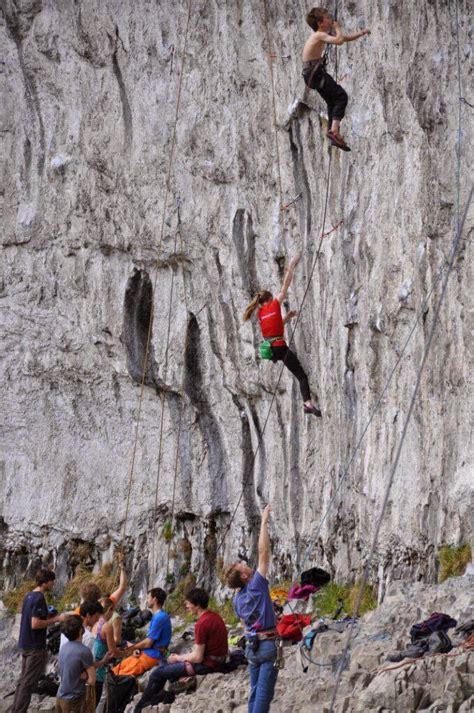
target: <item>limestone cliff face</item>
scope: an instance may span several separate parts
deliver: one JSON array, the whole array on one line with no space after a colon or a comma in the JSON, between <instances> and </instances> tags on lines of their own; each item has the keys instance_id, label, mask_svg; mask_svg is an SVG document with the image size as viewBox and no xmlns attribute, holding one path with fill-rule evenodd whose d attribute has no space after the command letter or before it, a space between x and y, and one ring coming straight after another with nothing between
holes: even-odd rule
<instances>
[{"instance_id":1,"label":"limestone cliff face","mask_svg":"<svg viewBox=\"0 0 474 713\"><path fill-rule=\"evenodd\" d=\"M132 548L136 588L143 587L150 574L162 583L168 554L174 575L193 569L205 583L214 581L216 549L245 483L244 494L221 556L252 555L262 500L273 503L274 573L294 573L448 253L456 220L457 79L454 4L443 0L338 2L343 27L369 26L373 35L339 49L338 74L351 97L343 129L353 153L333 152L326 231L343 219L345 224L324 239L296 333L295 346L323 409L323 420L304 418L297 384L287 372L282 376L254 466L251 460L267 416L280 368L257 360L258 331L240 318L256 287L278 288L286 259L300 249L303 255L289 298L291 309L301 306L319 240L329 159L323 104L313 95L303 104L300 55L307 33L304 2L269 1L283 202L299 199L281 214L263 2L213 0L192 4L169 196L160 246L165 191L188 5L167 0L6 0L2 5L4 209L2 280L2 449L1 494L4 571L10 583L39 557L49 557L66 575L76 543L91 543L90 562L107 561L123 533L148 322L153 305L152 337L139 423L126 535ZM376 558L380 576L434 576L434 551L439 543L468 539L472 465L469 419L468 302L472 277L466 228L391 496ZM366 556L439 292L438 282L321 532L312 558L342 576L354 575ZM468 3L458 1L462 87L469 87ZM470 109L463 104L461 206L466 196L472 128ZM161 532L171 513L174 486L176 519L169 548Z\"/></svg>"}]
</instances>

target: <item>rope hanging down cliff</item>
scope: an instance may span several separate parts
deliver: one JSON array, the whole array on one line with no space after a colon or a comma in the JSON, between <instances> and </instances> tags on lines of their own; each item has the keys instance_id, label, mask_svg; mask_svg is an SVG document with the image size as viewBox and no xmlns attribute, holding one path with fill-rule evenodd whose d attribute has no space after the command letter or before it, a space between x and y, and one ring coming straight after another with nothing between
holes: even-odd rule
<instances>
[{"instance_id":1,"label":"rope hanging down cliff","mask_svg":"<svg viewBox=\"0 0 474 713\"><path fill-rule=\"evenodd\" d=\"M456 260L464 226L470 207L474 191L472 185L466 203L462 220L460 218L461 169L462 153L462 90L460 52L458 1L455 1L455 26L457 53L458 87L458 129L456 159L456 231L450 252L446 274L443 280L440 296L434 312L432 323L418 372L408 410L385 491L380 513L376 526L367 562L365 567L361 585L355 606L354 616L358 616L365 587L369 578L371 567L384 517L408 428L414 409L421 381L421 377L428 357L441 309L447 290L448 281ZM347 640L337 672L329 713L333 713L341 678L346 665L354 634L354 619L350 626Z\"/></svg>"},{"instance_id":2,"label":"rope hanging down cliff","mask_svg":"<svg viewBox=\"0 0 474 713\"><path fill-rule=\"evenodd\" d=\"M136 416L136 420L131 459L125 512L122 533L122 547L125 540L130 504L130 500L133 481L140 423L150 346L154 313L154 305L153 301L156 289L158 273L158 262L156 262L153 284L152 299L143 366ZM175 111L170 142L169 160L167 170L158 248L157 253L161 253L163 243L166 214L170 189L171 173L176 143L176 134L181 100L185 61L185 53L191 14L192 0L189 0L182 50L182 59L177 92ZM158 489L159 481L159 472L161 461L163 427L164 405L164 392L161 396L161 421L159 455L156 489ZM156 520L156 495L155 498L155 507L154 520ZM167 343L166 350L167 355L168 349Z\"/></svg>"},{"instance_id":3,"label":"rope hanging down cliff","mask_svg":"<svg viewBox=\"0 0 474 713\"><path fill-rule=\"evenodd\" d=\"M316 252L310 271L309 277L295 322L288 341L289 349L293 345L295 333L299 323L302 310L308 294L314 274L315 269L321 252L323 241L326 235L325 230L329 197L332 157L332 150L330 147L329 152L328 174L327 172L322 222L319 241ZM285 359L282 364L276 384L273 390L272 395L260 436L259 435L257 446L253 452L249 466L249 471L253 473L253 468L264 437L268 422L275 398L285 367ZM229 532L243 497L247 483L248 478L244 477L240 494L225 530L217 546L216 555L218 554L225 542L228 532ZM265 11L265 23L268 19L267 14ZM263 0L265 7L266 11L266 0Z\"/></svg>"}]
</instances>

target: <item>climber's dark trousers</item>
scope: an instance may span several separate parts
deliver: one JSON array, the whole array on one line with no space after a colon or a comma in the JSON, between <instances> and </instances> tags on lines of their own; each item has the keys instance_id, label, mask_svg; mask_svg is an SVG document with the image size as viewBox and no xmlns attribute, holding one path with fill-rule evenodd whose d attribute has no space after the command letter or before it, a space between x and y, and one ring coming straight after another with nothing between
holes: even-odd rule
<instances>
[{"instance_id":1,"label":"climber's dark trousers","mask_svg":"<svg viewBox=\"0 0 474 713\"><path fill-rule=\"evenodd\" d=\"M271 347L273 355L272 360L273 362L284 361L284 364L296 378L299 382L301 392L304 402L309 401L311 398L310 389L307 377L295 353L286 346L273 346Z\"/></svg>"},{"instance_id":2,"label":"climber's dark trousers","mask_svg":"<svg viewBox=\"0 0 474 713\"><path fill-rule=\"evenodd\" d=\"M345 90L321 67L314 72L312 67L308 67L303 70L303 77L307 86L315 90L320 94L327 104L328 110L328 128L330 131L333 119L342 120L345 115L345 112L348 101L348 96Z\"/></svg>"}]
</instances>

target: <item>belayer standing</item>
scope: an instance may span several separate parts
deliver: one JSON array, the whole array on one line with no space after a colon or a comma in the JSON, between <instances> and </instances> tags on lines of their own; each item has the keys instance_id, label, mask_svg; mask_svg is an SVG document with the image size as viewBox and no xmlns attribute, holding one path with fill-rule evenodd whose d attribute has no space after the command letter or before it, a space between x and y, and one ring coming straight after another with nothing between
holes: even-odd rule
<instances>
[{"instance_id":1,"label":"belayer standing","mask_svg":"<svg viewBox=\"0 0 474 713\"><path fill-rule=\"evenodd\" d=\"M280 291L275 297L267 290L259 291L246 309L243 316L244 321L248 321L258 307L258 317L264 341L261 346L269 348L269 354L263 358L270 358L273 362L282 361L285 365L298 380L304 403L304 413L321 417L321 410L312 402L308 379L295 353L288 347L284 338L284 325L298 314L294 311L290 311L283 319L281 312L281 304L285 299L294 274L294 270L300 258L299 254L291 259ZM263 356L262 349L260 349L261 356Z\"/></svg>"},{"instance_id":2,"label":"belayer standing","mask_svg":"<svg viewBox=\"0 0 474 713\"><path fill-rule=\"evenodd\" d=\"M371 33L368 28L352 34L344 35L338 22L334 21L326 8L317 7L312 9L306 17L307 24L312 28L313 32L305 44L303 51L303 76L306 86L317 91L326 102L328 109L328 130L327 135L332 144L345 151L351 151L340 134L340 123L344 117L348 99L347 92L326 72L326 57L324 53L327 44L341 45L358 39ZM329 34L333 29L336 35Z\"/></svg>"}]
</instances>

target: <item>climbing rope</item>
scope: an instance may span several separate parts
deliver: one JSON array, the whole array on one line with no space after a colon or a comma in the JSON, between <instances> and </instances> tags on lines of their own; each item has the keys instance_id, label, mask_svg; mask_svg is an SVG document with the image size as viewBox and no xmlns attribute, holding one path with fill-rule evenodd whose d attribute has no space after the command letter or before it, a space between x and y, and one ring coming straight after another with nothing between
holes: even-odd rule
<instances>
[{"instance_id":1,"label":"climbing rope","mask_svg":"<svg viewBox=\"0 0 474 713\"><path fill-rule=\"evenodd\" d=\"M422 374L427 360L447 288L449 277L454 266L466 218L471 204L474 189L472 185L465 207L463 216L460 222L460 212L457 209L456 222L456 231L452 246L447 270L442 284L441 293L434 314L431 327L415 383L407 414L386 488L383 501L363 575L361 587L355 605L355 617L359 612L365 587L367 585L374 556L383 520L388 503L393 482L400 458L408 428L417 398ZM462 94L461 69L459 49L459 27L458 4L457 0L455 4L456 16L456 42L458 49L458 137L456 157L456 191L457 195L456 206L460 208L462 145L461 147L462 133L461 100ZM346 666L353 635L353 623L349 629L348 637L337 672L329 713L333 713L338 690L343 672Z\"/></svg>"},{"instance_id":2,"label":"climbing rope","mask_svg":"<svg viewBox=\"0 0 474 713\"><path fill-rule=\"evenodd\" d=\"M182 428L183 414L183 409L180 410L179 418L175 454L171 512L170 516L171 532L173 531L173 527L175 512L176 486L179 458L179 448ZM184 266L182 266L183 291L185 304L186 318L189 314L189 308L187 296L186 282L186 278ZM166 578L168 580L169 572L171 541L171 536L167 544ZM180 246L181 254L184 255L184 249L179 217L179 203L178 206L178 228L180 239ZM184 394L185 388L185 366L183 363L181 387L181 393ZM185 341L183 353L186 354L187 348L188 333L185 329ZM176 251L176 238L175 240L175 253Z\"/></svg>"},{"instance_id":3,"label":"climbing rope","mask_svg":"<svg viewBox=\"0 0 474 713\"><path fill-rule=\"evenodd\" d=\"M380 513L377 522L371 546L354 609L354 617L358 616L365 589L368 582L372 563L385 513L388 503L391 489L400 458L408 428L417 398L422 374L428 357L434 334L439 318L441 308L446 292L449 277L453 268L459 245L461 235L472 198L474 189L472 187L469 196L461 223L457 230L452 249L448 269L443 281L441 293L434 314L431 327L415 383L407 414L398 445L394 461L387 483ZM345 668L353 636L354 623L350 624L348 638L342 654L338 669L329 713L333 712L342 673Z\"/></svg>"},{"instance_id":4,"label":"climbing rope","mask_svg":"<svg viewBox=\"0 0 474 713\"><path fill-rule=\"evenodd\" d=\"M151 339L154 311L154 303L158 274L158 263L156 263L153 284L152 298L143 365L142 376L138 401L129 476L125 513L123 523L121 543L123 548L126 537L126 531L128 520L136 457L141 416ZM192 0L189 0L182 50L182 57L181 70L179 78L177 94L170 144L169 160L167 170L158 248L157 253L161 253L163 243L166 214L170 190L171 176L176 140L177 125L180 107L185 63L185 53L191 14ZM159 453L159 463L161 462L163 423L163 405L162 407ZM164 393L162 393L162 405L164 401Z\"/></svg>"},{"instance_id":5,"label":"climbing rope","mask_svg":"<svg viewBox=\"0 0 474 713\"><path fill-rule=\"evenodd\" d=\"M319 241L314 259L310 270L309 277L297 315L288 342L288 350L293 345L295 333L301 317L302 310L310 288L314 273L321 251L323 241L327 234L324 230L326 222L329 196L332 159L332 149L330 146L329 153L328 173L327 175L322 223ZM285 368L288 351L282 363L276 385L273 390L271 400L267 412L261 433L258 438L258 442L256 447L252 454L249 470L253 473L253 467L262 443L272 408L281 379ZM247 483L247 478L244 478L241 491L236 505L222 537L218 544L216 551L217 556L225 541L243 497ZM343 223L341 221L336 227ZM266 0L264 2L266 8Z\"/></svg>"},{"instance_id":6,"label":"climbing rope","mask_svg":"<svg viewBox=\"0 0 474 713\"><path fill-rule=\"evenodd\" d=\"M273 53L271 35L269 29L269 15L268 11L267 0L263 0L264 12L264 22L267 47L267 55L268 59L271 83L272 106L275 141L276 160L278 181L279 201L280 210L284 210L289 206L284 207L283 196L280 157L278 133L277 116L276 106L275 85L273 66L273 60L277 56Z\"/></svg>"}]
</instances>

